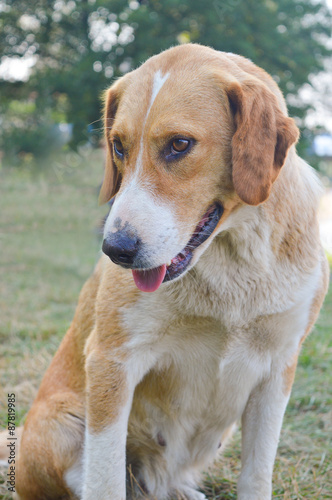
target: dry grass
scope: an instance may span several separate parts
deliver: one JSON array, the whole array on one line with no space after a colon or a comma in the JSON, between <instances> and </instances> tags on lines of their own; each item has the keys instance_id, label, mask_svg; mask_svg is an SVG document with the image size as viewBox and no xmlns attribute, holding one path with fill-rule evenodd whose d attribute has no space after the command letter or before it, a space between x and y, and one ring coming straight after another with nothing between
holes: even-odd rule
<instances>
[{"instance_id":1,"label":"dry grass","mask_svg":"<svg viewBox=\"0 0 332 500\"><path fill-rule=\"evenodd\" d=\"M0 428L6 426L7 392L15 392L17 399L17 423L22 422L32 402L41 379L72 317L80 288L91 272L97 259L100 246L98 239L98 223L105 214L105 209L97 207L97 186L102 177L102 156L100 152L89 154L84 152L79 155L65 155L42 171L9 169L0 171L1 194L0 201L0 340L1 348L0 371L1 382L0 395ZM293 392L285 417L274 473L274 498L287 500L300 499L332 499L332 292L331 289L316 328L303 347ZM204 489L209 499L228 500L236 499L236 483L240 466L240 431L238 431L219 463L207 474ZM0 477L0 499L10 500L4 482L6 472L3 468Z\"/></svg>"}]
</instances>

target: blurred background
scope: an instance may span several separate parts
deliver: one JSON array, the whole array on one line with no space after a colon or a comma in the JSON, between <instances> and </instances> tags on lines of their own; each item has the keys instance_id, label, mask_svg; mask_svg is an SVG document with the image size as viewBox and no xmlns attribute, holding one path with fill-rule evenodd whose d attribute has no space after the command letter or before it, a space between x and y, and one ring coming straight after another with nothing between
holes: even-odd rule
<instances>
[{"instance_id":1,"label":"blurred background","mask_svg":"<svg viewBox=\"0 0 332 500\"><path fill-rule=\"evenodd\" d=\"M238 53L248 58L271 74L284 93L291 114L302 131L298 151L317 171L326 187L320 210L320 226L325 248L331 260L332 252L332 0L130 0L0 0L0 404L0 429L7 424L7 393L16 393L16 425L23 423L43 375L72 318L82 284L92 271L100 253L102 222L108 207L97 207L98 189L103 177L104 154L102 108L102 95L114 79L135 68L149 57L173 45L190 42L205 44L222 51ZM275 468L273 499L332 499L332 296L331 289L315 330L306 342L300 357L294 389L286 414ZM210 500L236 499L236 482L240 465L240 435L239 431L226 455L205 478L204 490ZM4 468L0 473L0 499L12 499L6 485L6 472Z\"/></svg>"},{"instance_id":2,"label":"blurred background","mask_svg":"<svg viewBox=\"0 0 332 500\"><path fill-rule=\"evenodd\" d=\"M331 16L332 0L182 0L132 0L128 2L121 0L0 0L0 7L0 96L0 149L3 162L29 162L64 146L75 149L82 144L98 145L102 136L101 109L101 96L112 80L133 69L152 55L175 44L190 42L205 44L220 50L237 53L249 58L270 73L284 92L291 116L295 117L302 131L299 152L312 160L317 168L331 175L325 160L332 156L332 105Z\"/></svg>"}]
</instances>

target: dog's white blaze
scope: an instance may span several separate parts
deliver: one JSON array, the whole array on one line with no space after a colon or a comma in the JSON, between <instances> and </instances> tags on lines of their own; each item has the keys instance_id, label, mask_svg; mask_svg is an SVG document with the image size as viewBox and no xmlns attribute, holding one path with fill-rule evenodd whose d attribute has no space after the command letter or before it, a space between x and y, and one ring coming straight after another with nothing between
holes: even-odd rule
<instances>
[{"instance_id":1,"label":"dog's white blaze","mask_svg":"<svg viewBox=\"0 0 332 500\"><path fill-rule=\"evenodd\" d=\"M145 125L152 107L158 94L169 77L169 73L165 73L164 77L159 69L155 74L150 102L143 124L142 134L140 140L140 147L136 162L135 169L129 182L122 192L116 198L114 204L104 226L104 237L106 238L108 233L114 232L114 222L117 217L121 217L124 220L130 220L138 231L144 242L150 246L150 254L151 266L157 266L164 262L168 261L182 249L186 242L179 238L179 233L174 215L169 206L157 201L152 195L147 184L139 177L143 166L143 158L144 144L143 140ZM130 204L127 203L130 198Z\"/></svg>"},{"instance_id":2,"label":"dog's white blaze","mask_svg":"<svg viewBox=\"0 0 332 500\"><path fill-rule=\"evenodd\" d=\"M169 76L169 72L164 75L164 77L159 69L155 74L154 76L154 80L151 98L150 103L145 119L144 123L146 123L148 117L154 102L158 94Z\"/></svg>"},{"instance_id":3,"label":"dog's white blaze","mask_svg":"<svg viewBox=\"0 0 332 500\"><path fill-rule=\"evenodd\" d=\"M136 182L134 183L138 183L138 173L142 170L143 164L143 148L144 150L143 138L144 126L143 128L142 135L140 141L140 147L136 162L133 180Z\"/></svg>"},{"instance_id":4,"label":"dog's white blaze","mask_svg":"<svg viewBox=\"0 0 332 500\"><path fill-rule=\"evenodd\" d=\"M165 73L164 77L159 69L154 76L154 80L153 84L152 93L149 106L143 123L143 127L140 142L140 148L136 163L136 168L134 172L138 174L142 167L143 150L144 148L143 139L145 127L147 120L151 110L156 98L166 81L169 77L170 73Z\"/></svg>"}]
</instances>

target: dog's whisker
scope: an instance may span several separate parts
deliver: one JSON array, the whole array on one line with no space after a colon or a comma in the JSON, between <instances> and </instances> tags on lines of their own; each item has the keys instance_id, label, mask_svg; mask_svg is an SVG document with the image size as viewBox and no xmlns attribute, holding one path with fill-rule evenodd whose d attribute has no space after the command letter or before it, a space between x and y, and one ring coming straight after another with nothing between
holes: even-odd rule
<instances>
[{"instance_id":1,"label":"dog's whisker","mask_svg":"<svg viewBox=\"0 0 332 500\"><path fill-rule=\"evenodd\" d=\"M88 124L88 126L90 126L94 124L99 122L103 122L103 120L102 119L98 119L94 121L93 121Z\"/></svg>"}]
</instances>

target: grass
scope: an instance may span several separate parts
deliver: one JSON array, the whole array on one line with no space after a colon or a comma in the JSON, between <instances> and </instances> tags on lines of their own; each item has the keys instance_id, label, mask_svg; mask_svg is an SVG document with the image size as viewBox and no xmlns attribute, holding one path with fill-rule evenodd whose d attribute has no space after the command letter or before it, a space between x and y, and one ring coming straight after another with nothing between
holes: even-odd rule
<instances>
[{"instance_id":1,"label":"grass","mask_svg":"<svg viewBox=\"0 0 332 500\"><path fill-rule=\"evenodd\" d=\"M48 162L47 168L42 170L30 167L0 170L1 195L0 200L0 338L1 353L0 362L0 428L6 427L7 409L7 393L15 392L17 400L17 424L23 422L44 373L72 318L81 286L92 271L100 250L98 227L105 214L105 207L97 207L97 189L102 177L103 163L101 151L89 152L83 150L78 154L64 154L59 158ZM301 353L292 395L285 416L274 472L274 489L273 498L289 500L302 499L332 499L332 290L331 288L315 329L306 341ZM238 431L222 458L206 476L204 491L211 500L230 500L236 498L236 482L240 467L240 432ZM11 500L4 483L6 469L0 470L0 499Z\"/></svg>"}]
</instances>

